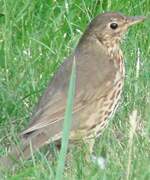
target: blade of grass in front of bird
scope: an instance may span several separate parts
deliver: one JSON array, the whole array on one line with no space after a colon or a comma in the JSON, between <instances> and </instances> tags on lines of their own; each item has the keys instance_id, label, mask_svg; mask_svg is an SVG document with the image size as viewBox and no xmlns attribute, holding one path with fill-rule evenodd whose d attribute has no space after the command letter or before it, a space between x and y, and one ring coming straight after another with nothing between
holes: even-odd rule
<instances>
[{"instance_id":1,"label":"blade of grass in front of bird","mask_svg":"<svg viewBox=\"0 0 150 180\"><path fill-rule=\"evenodd\" d=\"M65 159L67 151L68 144L69 138L69 133L71 128L72 120L73 103L75 92L76 73L76 68L75 59L74 59L72 67L71 78L70 78L68 94L67 100L67 104L64 118L64 122L62 135L61 148L58 160L58 163L56 171L56 175L55 180L61 180L63 177L64 167L65 163Z\"/></svg>"}]
</instances>

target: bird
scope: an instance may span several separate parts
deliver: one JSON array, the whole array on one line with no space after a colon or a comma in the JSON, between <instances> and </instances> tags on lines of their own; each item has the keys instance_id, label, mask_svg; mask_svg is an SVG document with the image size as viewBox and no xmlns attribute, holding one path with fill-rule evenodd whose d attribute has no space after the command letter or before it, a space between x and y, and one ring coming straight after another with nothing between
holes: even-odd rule
<instances>
[{"instance_id":1,"label":"bird","mask_svg":"<svg viewBox=\"0 0 150 180\"><path fill-rule=\"evenodd\" d=\"M32 151L35 151L50 142L61 142L65 108L66 106L67 94L72 65L75 59L76 65L76 84L73 109L72 116L73 114L73 119L69 139L70 143L80 142L81 139L88 145L90 153L91 151L92 153L95 140L106 128L110 119L117 109L123 89L125 77L125 69L123 53L120 48L120 44L123 36L129 27L140 22L144 21L145 17L143 16L127 16L117 12L106 12L96 16L89 24L80 39L75 49L69 57L65 59L58 69L49 83L44 93L41 97L30 118L29 126L20 134L20 139L22 147L20 151L19 148L14 148L7 156L0 159L2 164L6 166L12 165L14 158L18 160L21 156L24 160L30 158L31 154L30 142L32 145Z\"/></svg>"}]
</instances>

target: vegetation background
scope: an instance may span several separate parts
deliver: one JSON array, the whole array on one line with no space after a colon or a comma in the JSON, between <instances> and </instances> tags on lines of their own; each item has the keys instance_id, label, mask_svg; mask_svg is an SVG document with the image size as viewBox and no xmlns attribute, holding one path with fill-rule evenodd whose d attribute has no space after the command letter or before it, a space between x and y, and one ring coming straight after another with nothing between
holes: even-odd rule
<instances>
[{"instance_id":1,"label":"vegetation background","mask_svg":"<svg viewBox=\"0 0 150 180\"><path fill-rule=\"evenodd\" d=\"M117 0L113 1L109 0L92 0L94 1L84 0L79 1L73 0L16 0L0 0L0 96L0 154L1 156L7 153L7 149L12 144L17 142L17 133L24 129L28 122L32 110L46 86L49 80L62 62L73 50L86 27L93 17L100 13L108 11L122 12L127 15L144 15L149 17L144 23L135 26L131 28L122 46L125 57L126 75L125 87L120 107L112 121L110 123L108 128L98 140L95 146L95 152L97 156L103 155L107 160L107 167L103 170L96 165L85 161L83 149L74 149L72 153L74 158L71 162L70 166L66 167L64 174L64 179L68 180L72 179L77 180L121 179L132 179L146 180L150 179L150 32L150 23L149 19L150 15L150 0L144 0L130 1ZM50 146L44 151L39 152L27 161L22 161L20 166L13 171L7 171L0 175L0 179L54 179L56 168L56 161L52 162L46 159L44 154L49 152Z\"/></svg>"}]
</instances>

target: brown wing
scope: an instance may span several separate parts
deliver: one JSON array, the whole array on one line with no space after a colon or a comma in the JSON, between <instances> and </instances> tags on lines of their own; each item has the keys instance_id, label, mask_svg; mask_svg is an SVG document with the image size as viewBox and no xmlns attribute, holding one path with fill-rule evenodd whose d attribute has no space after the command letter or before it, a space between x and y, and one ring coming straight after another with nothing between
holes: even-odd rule
<instances>
[{"instance_id":1,"label":"brown wing","mask_svg":"<svg viewBox=\"0 0 150 180\"><path fill-rule=\"evenodd\" d=\"M66 60L60 67L57 73L55 74L53 79L49 84L44 94L41 98L36 108L33 113L31 118L31 122L26 130L22 132L22 135L29 133L36 130L40 129L49 125L51 125L57 121L62 120L63 118L66 104L67 90L71 69L72 59L68 60Z\"/></svg>"},{"instance_id":2,"label":"brown wing","mask_svg":"<svg viewBox=\"0 0 150 180\"><path fill-rule=\"evenodd\" d=\"M49 136L53 136L62 130L62 124L66 105L67 93L68 85L70 77L72 64L74 57L76 59L77 69L76 74L77 72L76 93L73 113L76 113L86 107L90 103L96 99L105 96L107 93L106 88L108 90L112 88L115 70L114 64L109 60L107 55L99 48L103 48L99 44L95 43L88 47L86 50L78 49L77 50L74 56L64 62L60 67L58 71L55 75L52 81L49 85L46 91L39 102L35 112L32 117L32 121L28 127L22 134L24 135L31 134L36 131L43 129L44 127L48 127L49 131L54 132ZM77 126L79 122L75 122L72 126ZM95 97L95 94L99 95Z\"/></svg>"}]
</instances>

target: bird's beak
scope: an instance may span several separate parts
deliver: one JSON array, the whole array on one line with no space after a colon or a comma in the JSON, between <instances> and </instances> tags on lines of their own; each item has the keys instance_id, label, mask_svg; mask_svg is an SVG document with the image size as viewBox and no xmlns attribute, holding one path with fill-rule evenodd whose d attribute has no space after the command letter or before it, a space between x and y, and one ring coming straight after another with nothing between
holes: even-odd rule
<instances>
[{"instance_id":1,"label":"bird's beak","mask_svg":"<svg viewBox=\"0 0 150 180\"><path fill-rule=\"evenodd\" d=\"M127 20L127 25L130 26L131 26L138 23L142 22L147 18L144 16L135 16L131 17L128 17Z\"/></svg>"}]
</instances>

